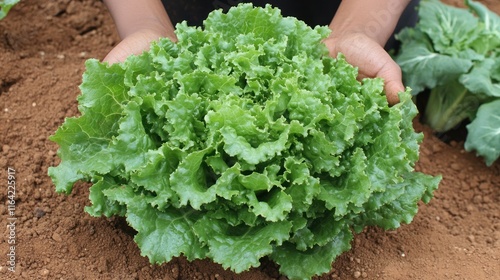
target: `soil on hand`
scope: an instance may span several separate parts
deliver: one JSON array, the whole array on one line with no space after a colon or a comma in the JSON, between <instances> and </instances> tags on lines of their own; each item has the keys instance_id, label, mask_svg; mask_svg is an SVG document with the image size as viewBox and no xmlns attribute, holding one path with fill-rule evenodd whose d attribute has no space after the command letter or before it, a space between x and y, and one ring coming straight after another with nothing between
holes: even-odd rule
<instances>
[{"instance_id":1,"label":"soil on hand","mask_svg":"<svg viewBox=\"0 0 500 280\"><path fill-rule=\"evenodd\" d=\"M76 1L66 0L44 1L22 0L0 24L0 229L0 279L260 279L287 279L279 275L277 265L264 259L260 267L237 275L208 260L189 262L182 256L162 265L152 265L143 257L133 240L133 232L121 218L92 218L83 211L88 202L88 184L78 182L71 195L57 194L47 172L48 167L60 163L56 153L58 146L47 139L63 122L65 117L78 115L76 100L86 58L102 59L119 40L113 23L102 1L82 0ZM444 176L442 182L432 201L427 205L422 204L413 222L393 231L384 231L377 228L369 228L355 237L350 251L343 254L332 265L332 271L317 279L498 279L500 272L500 161L489 168L472 153L464 152L462 139L445 143L435 137L431 130L415 120L415 128L425 134L417 170L428 174ZM15 209L9 208L7 202L7 184L8 168L15 169L16 191ZM491 9L500 14L500 2L491 0L483 0ZM15 255L15 273L8 270L13 251ZM458 5L464 1L445 1ZM10 216L10 210L14 210L14 216Z\"/></svg>"}]
</instances>

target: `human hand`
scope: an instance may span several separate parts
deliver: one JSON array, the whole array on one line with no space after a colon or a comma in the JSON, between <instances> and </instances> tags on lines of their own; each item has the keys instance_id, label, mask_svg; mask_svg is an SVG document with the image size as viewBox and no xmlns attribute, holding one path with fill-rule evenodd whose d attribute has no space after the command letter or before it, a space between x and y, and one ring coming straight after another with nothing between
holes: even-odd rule
<instances>
[{"instance_id":1,"label":"human hand","mask_svg":"<svg viewBox=\"0 0 500 280\"><path fill-rule=\"evenodd\" d=\"M129 56L133 54L139 54L149 49L151 42L164 37L170 38L176 42L176 36L174 31L174 27L160 0L145 0L141 1L131 0L103 0L110 12L117 27L118 33L122 41L110 51L103 61L111 64L124 61Z\"/></svg>"},{"instance_id":2,"label":"human hand","mask_svg":"<svg viewBox=\"0 0 500 280\"><path fill-rule=\"evenodd\" d=\"M384 49L379 43L362 33L348 33L337 37L328 37L324 42L328 48L331 56L336 57L339 52L344 54L347 61L359 69L359 79L370 77L371 78L378 77L384 79L384 87L389 105L393 105L399 102L398 93L405 90L402 80L402 74L399 66Z\"/></svg>"},{"instance_id":3,"label":"human hand","mask_svg":"<svg viewBox=\"0 0 500 280\"><path fill-rule=\"evenodd\" d=\"M138 55L145 51L149 50L150 46L153 41L157 40L163 36L163 34L160 34L152 30L145 29L141 29L131 34L126 37L107 54L103 61L111 64L124 61L127 57L133 54ZM171 38L171 40L176 41L176 38Z\"/></svg>"},{"instance_id":4,"label":"human hand","mask_svg":"<svg viewBox=\"0 0 500 280\"><path fill-rule=\"evenodd\" d=\"M359 78L363 78L368 77L372 78L377 77L384 79L384 88L389 105L393 105L399 102L398 93L405 90L402 81L402 74L399 66L384 49L383 47L394 31L399 19L411 0L350 0L348 1L342 1L332 21L329 26L332 32L329 38L325 40L331 56L336 57L339 52L344 54L347 61L359 69Z\"/></svg>"}]
</instances>

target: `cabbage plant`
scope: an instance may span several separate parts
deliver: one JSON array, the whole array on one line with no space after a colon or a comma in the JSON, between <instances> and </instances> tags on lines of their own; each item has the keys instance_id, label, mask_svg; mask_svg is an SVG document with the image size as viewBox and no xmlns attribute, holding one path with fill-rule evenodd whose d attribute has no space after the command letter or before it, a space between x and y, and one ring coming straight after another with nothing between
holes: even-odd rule
<instances>
[{"instance_id":1,"label":"cabbage plant","mask_svg":"<svg viewBox=\"0 0 500 280\"><path fill-rule=\"evenodd\" d=\"M414 28L406 28L397 36L402 44L396 60L402 69L405 82L411 88L414 96L427 88L430 92L424 115L424 122L436 131L446 133L466 121L468 130L465 146L466 150L475 152L484 158L487 165L491 165L500 155L500 20L500 16L491 11L481 3L468 0L464 1L468 8L459 8L447 5L438 0L422 0L419 9L420 20Z\"/></svg>"}]
</instances>

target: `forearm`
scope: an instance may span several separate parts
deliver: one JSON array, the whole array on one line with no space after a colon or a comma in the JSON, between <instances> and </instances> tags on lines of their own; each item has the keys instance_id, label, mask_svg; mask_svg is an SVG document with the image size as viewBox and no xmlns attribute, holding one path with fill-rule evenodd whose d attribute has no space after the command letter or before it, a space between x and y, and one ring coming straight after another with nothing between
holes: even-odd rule
<instances>
[{"instance_id":1,"label":"forearm","mask_svg":"<svg viewBox=\"0 0 500 280\"><path fill-rule=\"evenodd\" d=\"M140 30L149 30L165 37L175 39L174 27L171 22L160 0L104 0L104 2L108 8L117 28L119 35L122 39Z\"/></svg>"},{"instance_id":2,"label":"forearm","mask_svg":"<svg viewBox=\"0 0 500 280\"><path fill-rule=\"evenodd\" d=\"M331 37L335 38L347 33L361 33L371 38L383 47L392 34L401 15L411 0L343 0L338 8L337 12L330 25L332 32Z\"/></svg>"}]
</instances>

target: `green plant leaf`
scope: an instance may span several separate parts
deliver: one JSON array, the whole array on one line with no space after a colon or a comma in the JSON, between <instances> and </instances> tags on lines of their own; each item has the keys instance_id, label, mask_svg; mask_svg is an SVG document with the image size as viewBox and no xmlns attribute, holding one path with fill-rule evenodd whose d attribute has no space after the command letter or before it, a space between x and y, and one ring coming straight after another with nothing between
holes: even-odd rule
<instances>
[{"instance_id":1,"label":"green plant leaf","mask_svg":"<svg viewBox=\"0 0 500 280\"><path fill-rule=\"evenodd\" d=\"M412 89L412 93L416 95L427 88L431 89L451 82L457 79L461 75L467 73L473 65L473 61L464 54L464 58L456 56L455 57L435 51L433 46L425 34L420 34L414 39L406 39L404 34L399 34L399 38L403 41L401 50L396 58L396 62L400 65L404 74L404 81L406 85ZM406 30L407 33L413 32L418 34L421 31L415 30Z\"/></svg>"},{"instance_id":2,"label":"green plant leaf","mask_svg":"<svg viewBox=\"0 0 500 280\"><path fill-rule=\"evenodd\" d=\"M136 193L130 188L115 188L104 191L104 194L111 200L126 205L127 210L126 213L127 222L138 232L134 239L141 250L143 256L147 256L151 263L162 263L182 254L190 260L202 258L206 257L207 249L199 240L193 230L193 225L200 217L200 213L190 208L178 209L169 208L164 211L158 211L147 202L151 199L147 195Z\"/></svg>"},{"instance_id":3,"label":"green plant leaf","mask_svg":"<svg viewBox=\"0 0 500 280\"><path fill-rule=\"evenodd\" d=\"M314 248L304 251L297 250L293 244L287 242L282 245L284 246L277 247L270 258L280 265L280 272L286 275L291 279L309 279L313 276L325 273L331 270L331 264L335 258L345 251L350 249L351 247L350 243L353 237L348 228L345 228L338 233L332 241L323 246L315 246Z\"/></svg>"},{"instance_id":4,"label":"green plant leaf","mask_svg":"<svg viewBox=\"0 0 500 280\"><path fill-rule=\"evenodd\" d=\"M466 9L454 7L446 4L438 0L425 0L420 3L418 10L419 18L419 29L423 31L429 38L432 42L433 48L439 53L455 57L461 52L470 48L471 43L479 37L484 27L480 26L478 18L476 17Z\"/></svg>"},{"instance_id":5,"label":"green plant leaf","mask_svg":"<svg viewBox=\"0 0 500 280\"><path fill-rule=\"evenodd\" d=\"M475 119L480 107L489 108L489 104L500 98L500 62L499 58L500 36L500 16L479 2L469 0L465 1L467 8L460 8L448 5L437 0L422 0L419 6L419 21L415 27L405 29L396 36L402 43L401 49L394 59L401 66L404 82L413 89L413 95L418 94L426 89L430 90L424 114L424 123L428 125L435 131L441 133L446 133L460 125L472 121L471 127L468 131L466 142L470 150L478 149L478 155L486 156L486 161L489 165L498 157L495 152L496 146L495 137L491 137L491 133L485 133L485 126L492 132L500 127L500 122L488 121L485 112L480 119Z\"/></svg>"},{"instance_id":6,"label":"green plant leaf","mask_svg":"<svg viewBox=\"0 0 500 280\"><path fill-rule=\"evenodd\" d=\"M465 0L466 5L472 10L474 14L478 16L481 22L484 23L484 30L482 36L472 45L482 53L485 53L493 51L497 53L498 48L500 45L500 16L494 12L490 10L483 4L477 1Z\"/></svg>"},{"instance_id":7,"label":"green plant leaf","mask_svg":"<svg viewBox=\"0 0 500 280\"><path fill-rule=\"evenodd\" d=\"M14 6L19 3L20 0L0 0L0 20L1 20L6 17L8 13L12 8Z\"/></svg>"},{"instance_id":8,"label":"green plant leaf","mask_svg":"<svg viewBox=\"0 0 500 280\"><path fill-rule=\"evenodd\" d=\"M465 149L468 151L476 151L478 155L484 157L487 165L491 166L500 156L500 100L497 100L481 105L474 120L467 126L469 136L467 138L465 144Z\"/></svg>"},{"instance_id":9,"label":"green plant leaf","mask_svg":"<svg viewBox=\"0 0 500 280\"><path fill-rule=\"evenodd\" d=\"M89 198L92 204L91 206L86 206L85 209L86 212L95 217L103 216L110 217L114 215L124 216L126 211L126 207L114 200L111 200L103 193L107 190L111 189L124 187L117 183L112 177L107 176L101 178L90 187L90 193Z\"/></svg>"},{"instance_id":10,"label":"green plant leaf","mask_svg":"<svg viewBox=\"0 0 500 280\"><path fill-rule=\"evenodd\" d=\"M291 223L286 221L251 227L243 225L237 226L229 226L224 220L214 220L210 219L206 216L198 221L193 227L202 242L206 243L209 249L208 255L216 262L221 264L225 268L230 268L238 273L242 272L250 268L259 266L261 258L270 254L273 252L273 245L280 245L289 238L289 232L291 228Z\"/></svg>"},{"instance_id":11,"label":"green plant leaf","mask_svg":"<svg viewBox=\"0 0 500 280\"><path fill-rule=\"evenodd\" d=\"M120 120L123 114L123 103L128 99L123 81L124 70L118 65L114 65L109 68L93 59L86 61L86 70L84 74L81 89L85 94L80 95L78 99L81 117L68 118L50 139L58 143L60 147L58 154L63 162L57 167L51 167L48 172L57 182L57 190L71 193L72 185L77 181L83 179L91 173L106 174L114 168L113 156L108 148L118 133Z\"/></svg>"},{"instance_id":12,"label":"green plant leaf","mask_svg":"<svg viewBox=\"0 0 500 280\"><path fill-rule=\"evenodd\" d=\"M497 79L495 75L500 73L499 69L500 58L488 58L476 63L470 72L461 76L459 80L471 93L476 95L480 101L484 101L477 103L482 103L486 100L493 98L500 98L500 80Z\"/></svg>"}]
</instances>

